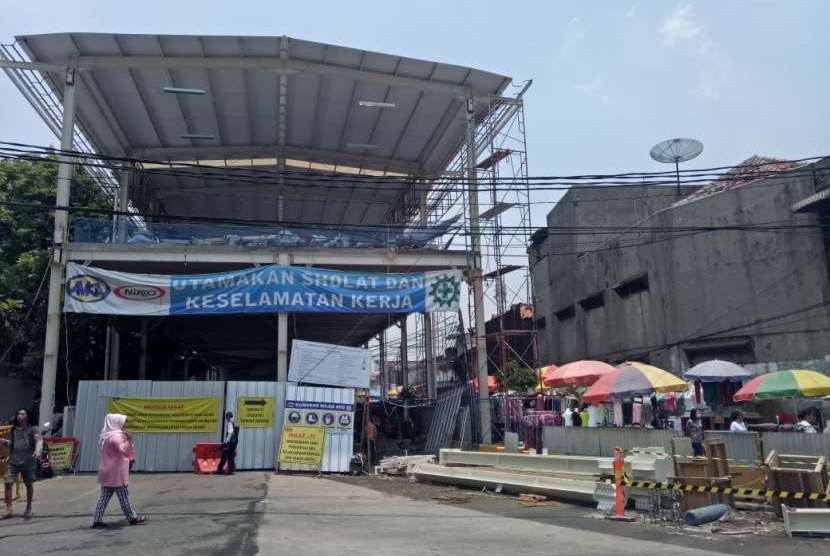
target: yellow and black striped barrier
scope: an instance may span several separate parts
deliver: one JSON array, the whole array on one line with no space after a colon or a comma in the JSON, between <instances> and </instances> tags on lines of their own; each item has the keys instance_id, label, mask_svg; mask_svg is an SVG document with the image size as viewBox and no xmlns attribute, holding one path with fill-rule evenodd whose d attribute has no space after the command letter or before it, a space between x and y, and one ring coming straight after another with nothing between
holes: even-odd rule
<instances>
[{"instance_id":1,"label":"yellow and black striped barrier","mask_svg":"<svg viewBox=\"0 0 830 556\"><path fill-rule=\"evenodd\" d=\"M743 496L766 497L778 497L782 499L788 499L830 502L830 494L792 491L778 491L766 489L757 489L737 487L713 487L664 482L632 481L624 478L624 485L636 488L672 490L683 492L706 493Z\"/></svg>"}]
</instances>

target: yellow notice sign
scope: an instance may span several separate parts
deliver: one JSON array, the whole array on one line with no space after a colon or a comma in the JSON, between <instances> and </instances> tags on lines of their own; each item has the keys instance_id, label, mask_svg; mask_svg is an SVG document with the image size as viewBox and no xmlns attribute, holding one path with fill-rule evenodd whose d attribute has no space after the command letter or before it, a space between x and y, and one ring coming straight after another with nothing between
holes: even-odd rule
<instances>
[{"instance_id":1,"label":"yellow notice sign","mask_svg":"<svg viewBox=\"0 0 830 556\"><path fill-rule=\"evenodd\" d=\"M241 428L268 428L273 426L273 397L263 396L239 396L237 402L237 422Z\"/></svg>"},{"instance_id":2,"label":"yellow notice sign","mask_svg":"<svg viewBox=\"0 0 830 556\"><path fill-rule=\"evenodd\" d=\"M7 472L9 459L9 448L4 444L0 444L0 476L5 476ZM12 427L8 426L0 425L0 437L8 440L12 439L10 438Z\"/></svg>"},{"instance_id":3,"label":"yellow notice sign","mask_svg":"<svg viewBox=\"0 0 830 556\"><path fill-rule=\"evenodd\" d=\"M201 432L216 432L219 409L219 397L159 398L114 397L107 400L107 413L118 413L127 415L126 429L131 432L140 433L178 433Z\"/></svg>"},{"instance_id":4,"label":"yellow notice sign","mask_svg":"<svg viewBox=\"0 0 830 556\"><path fill-rule=\"evenodd\" d=\"M278 459L279 463L288 464L304 464L321 466L325 439L325 428L321 426L287 425L283 428Z\"/></svg>"},{"instance_id":5,"label":"yellow notice sign","mask_svg":"<svg viewBox=\"0 0 830 556\"><path fill-rule=\"evenodd\" d=\"M44 441L48 447L53 468L62 469L71 469L74 457L74 451L75 445L73 439L61 440L54 439L49 441Z\"/></svg>"}]
</instances>

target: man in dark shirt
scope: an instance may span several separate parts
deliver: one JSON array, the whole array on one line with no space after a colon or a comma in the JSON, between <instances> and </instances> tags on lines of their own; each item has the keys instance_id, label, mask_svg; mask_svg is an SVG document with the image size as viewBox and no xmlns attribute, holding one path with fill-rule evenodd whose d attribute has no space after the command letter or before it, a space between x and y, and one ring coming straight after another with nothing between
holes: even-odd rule
<instances>
[{"instance_id":1,"label":"man in dark shirt","mask_svg":"<svg viewBox=\"0 0 830 556\"><path fill-rule=\"evenodd\" d=\"M225 416L226 420L225 425L225 433L223 438L221 459L215 474L225 474L224 468L227 463L228 468L227 474L232 475L235 471L235 458L238 441L238 428L235 422L234 417L232 412L227 412Z\"/></svg>"},{"instance_id":2,"label":"man in dark shirt","mask_svg":"<svg viewBox=\"0 0 830 556\"><path fill-rule=\"evenodd\" d=\"M9 447L10 457L7 473L4 478L6 511L3 517L4 519L12 517L12 488L18 474L22 475L23 481L26 487L27 495L27 503L24 517L31 517L32 511L33 487L36 465L35 453L37 444L37 434L34 427L29 423L29 415L27 409L20 409L16 415L10 435L10 439L0 439L0 443Z\"/></svg>"}]
</instances>

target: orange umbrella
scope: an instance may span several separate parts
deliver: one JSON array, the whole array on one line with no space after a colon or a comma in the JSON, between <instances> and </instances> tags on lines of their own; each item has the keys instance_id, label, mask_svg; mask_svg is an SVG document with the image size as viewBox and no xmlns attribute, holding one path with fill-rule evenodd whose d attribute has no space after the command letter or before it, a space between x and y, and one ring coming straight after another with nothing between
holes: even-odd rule
<instances>
[{"instance_id":1,"label":"orange umbrella","mask_svg":"<svg viewBox=\"0 0 830 556\"><path fill-rule=\"evenodd\" d=\"M587 386L591 385L604 375L609 373L615 371L615 367L601 361L585 360L581 360L566 364L557 368L551 373L545 373L543 383L548 387L583 386Z\"/></svg>"}]
</instances>

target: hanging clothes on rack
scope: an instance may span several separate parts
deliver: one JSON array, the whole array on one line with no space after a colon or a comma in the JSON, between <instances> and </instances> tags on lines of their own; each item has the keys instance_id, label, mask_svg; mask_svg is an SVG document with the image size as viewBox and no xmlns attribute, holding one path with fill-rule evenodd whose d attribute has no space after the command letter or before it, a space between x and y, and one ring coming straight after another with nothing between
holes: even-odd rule
<instances>
[{"instance_id":1,"label":"hanging clothes on rack","mask_svg":"<svg viewBox=\"0 0 830 556\"><path fill-rule=\"evenodd\" d=\"M623 405L621 400L613 400L613 425L616 427L622 427L624 424L623 409Z\"/></svg>"},{"instance_id":2,"label":"hanging clothes on rack","mask_svg":"<svg viewBox=\"0 0 830 556\"><path fill-rule=\"evenodd\" d=\"M641 423L643 427L654 427L654 409L652 403L648 398L644 398L643 401L642 408Z\"/></svg>"}]
</instances>

